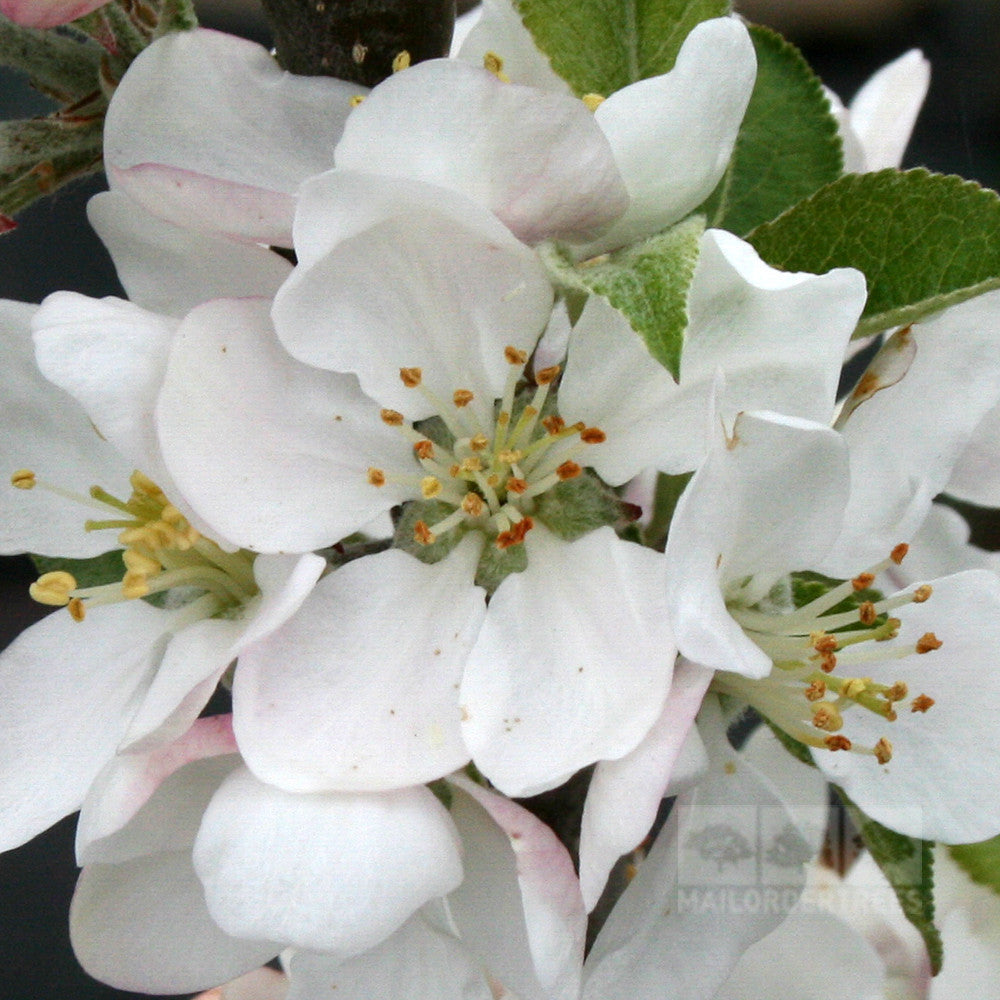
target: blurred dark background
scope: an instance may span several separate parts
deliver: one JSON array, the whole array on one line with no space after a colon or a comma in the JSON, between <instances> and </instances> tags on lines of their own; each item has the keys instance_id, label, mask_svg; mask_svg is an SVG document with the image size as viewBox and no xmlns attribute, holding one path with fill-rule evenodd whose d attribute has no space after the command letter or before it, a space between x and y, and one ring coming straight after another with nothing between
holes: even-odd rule
<instances>
[{"instance_id":1,"label":"blurred dark background","mask_svg":"<svg viewBox=\"0 0 1000 1000\"><path fill-rule=\"evenodd\" d=\"M798 44L820 77L847 102L872 71L912 47L920 47L932 62L931 88L904 165L960 174L991 187L1000 187L1000 5L989 0L844 0L834 4L811 0L749 0L737 6L751 18L772 24ZM112 990L82 974L69 948L66 917L76 874L72 849L74 819L67 819L22 848L0 856L0 1000L110 1000L136 996ZM94 296L121 293L109 258L86 224L84 208L89 197L104 186L99 179L89 179L24 212L15 232L0 237L0 296L35 302L56 289L70 289ZM0 646L45 612L27 598L27 585L34 577L29 561L21 558L0 558ZM267 30L257 10L236 0L225 0L201 9L202 23L268 43ZM0 72L0 118L24 117L46 111L45 102L13 74ZM975 539L998 548L993 520L972 511Z\"/></svg>"}]
</instances>

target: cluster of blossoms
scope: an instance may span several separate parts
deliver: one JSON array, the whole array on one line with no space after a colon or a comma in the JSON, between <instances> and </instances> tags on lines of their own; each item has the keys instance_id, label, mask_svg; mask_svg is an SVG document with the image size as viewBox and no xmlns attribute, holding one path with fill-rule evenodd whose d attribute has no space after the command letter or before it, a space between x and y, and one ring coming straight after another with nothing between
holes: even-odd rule
<instances>
[{"instance_id":1,"label":"cluster of blossoms","mask_svg":"<svg viewBox=\"0 0 1000 1000\"><path fill-rule=\"evenodd\" d=\"M985 706L999 690L1000 578L935 497L942 493L999 506L1000 291L954 296L902 326L891 322L845 400L837 392L871 294L865 273L847 265L816 273L775 268L736 233L704 225L713 193L728 182L757 75L754 39L738 17L714 17L691 28L670 71L581 99L552 69L511 4L492 0L453 57L407 66L371 90L331 78L290 76L256 45L207 30L168 34L143 51L118 86L107 114L104 151L111 189L90 201L89 218L111 253L129 300L57 292L39 306L2 303L10 361L3 370L3 550L46 557L32 596L58 608L0 655L0 849L14 848L77 808L80 878L70 919L75 950L87 971L121 988L166 993L214 988L281 955L287 980L267 970L226 989L308 1000L322 996L566 1000L745 997L772 965L779 933L803 934L784 907L684 908L682 892L763 839L763 816L798 847L779 884L796 899L822 839L828 780L865 816L905 838L964 845L1000 834L999 751ZM835 104L849 170L897 166L926 85L926 64L914 53L885 70L847 110ZM661 287L603 294L592 278L644 254L682 288L683 325L673 373L636 316ZM562 839L522 799L563 791L581 769L591 772L576 831ZM766 728L735 750L729 724L763 717L814 769L794 759ZM199 717L219 685L231 692L232 713ZM874 957L858 981L881 990L887 971ZM816 940L841 941L826 915ZM726 828L721 855L702 836ZM585 950L589 912L601 930Z\"/></svg>"}]
</instances>

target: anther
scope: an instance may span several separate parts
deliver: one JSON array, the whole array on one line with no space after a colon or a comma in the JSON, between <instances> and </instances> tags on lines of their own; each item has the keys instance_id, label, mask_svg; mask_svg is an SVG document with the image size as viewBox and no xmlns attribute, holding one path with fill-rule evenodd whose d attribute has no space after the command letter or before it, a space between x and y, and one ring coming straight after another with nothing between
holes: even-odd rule
<instances>
[{"instance_id":1,"label":"anther","mask_svg":"<svg viewBox=\"0 0 1000 1000\"><path fill-rule=\"evenodd\" d=\"M848 751L852 748L852 744L850 740L842 735L837 734L826 737L823 742L827 749L834 751Z\"/></svg>"},{"instance_id":2,"label":"anther","mask_svg":"<svg viewBox=\"0 0 1000 1000\"><path fill-rule=\"evenodd\" d=\"M426 476L421 481L421 494L426 499L431 499L437 496L441 493L442 487L440 480L433 476Z\"/></svg>"},{"instance_id":3,"label":"anther","mask_svg":"<svg viewBox=\"0 0 1000 1000\"><path fill-rule=\"evenodd\" d=\"M472 450L477 452L485 450L489 445L489 440L484 434L478 433L469 440L469 446Z\"/></svg>"},{"instance_id":4,"label":"anther","mask_svg":"<svg viewBox=\"0 0 1000 1000\"><path fill-rule=\"evenodd\" d=\"M386 477L383 470L374 467L370 467L367 471L367 480L369 484L378 487L384 486L386 482Z\"/></svg>"},{"instance_id":5,"label":"anther","mask_svg":"<svg viewBox=\"0 0 1000 1000\"><path fill-rule=\"evenodd\" d=\"M812 709L813 716L812 720L814 726L828 732L835 732L843 728L843 718L836 706L829 702L819 702Z\"/></svg>"},{"instance_id":6,"label":"anther","mask_svg":"<svg viewBox=\"0 0 1000 1000\"><path fill-rule=\"evenodd\" d=\"M826 684L821 680L817 679L812 681L805 691L805 696L808 701L812 702L821 700L826 694Z\"/></svg>"},{"instance_id":7,"label":"anther","mask_svg":"<svg viewBox=\"0 0 1000 1000\"><path fill-rule=\"evenodd\" d=\"M582 96L581 100L591 112L595 111L604 102L605 98L601 95L596 93L589 93Z\"/></svg>"},{"instance_id":8,"label":"anther","mask_svg":"<svg viewBox=\"0 0 1000 1000\"><path fill-rule=\"evenodd\" d=\"M827 654L836 652L839 648L839 644L838 640L835 636L822 632L817 633L813 633L810 637L811 644L813 649L822 654Z\"/></svg>"},{"instance_id":9,"label":"anther","mask_svg":"<svg viewBox=\"0 0 1000 1000\"><path fill-rule=\"evenodd\" d=\"M434 455L434 445L430 440L426 439L418 441L414 445L414 452L419 459L430 460Z\"/></svg>"},{"instance_id":10,"label":"anther","mask_svg":"<svg viewBox=\"0 0 1000 1000\"><path fill-rule=\"evenodd\" d=\"M507 480L506 487L507 491L519 495L524 493L528 488L528 483L525 479L516 477L511 477Z\"/></svg>"},{"instance_id":11,"label":"anther","mask_svg":"<svg viewBox=\"0 0 1000 1000\"><path fill-rule=\"evenodd\" d=\"M496 547L501 550L505 550L515 545L522 543L527 534L533 527L533 522L532 518L526 516L514 525L507 531L499 533L496 540Z\"/></svg>"},{"instance_id":12,"label":"anther","mask_svg":"<svg viewBox=\"0 0 1000 1000\"><path fill-rule=\"evenodd\" d=\"M905 543L900 543L893 548L890 554L892 561L898 565L903 561L910 547Z\"/></svg>"},{"instance_id":13,"label":"anther","mask_svg":"<svg viewBox=\"0 0 1000 1000\"><path fill-rule=\"evenodd\" d=\"M463 389L456 389L453 395L453 403L458 408L462 408L468 405L474 399L474 395L471 391Z\"/></svg>"},{"instance_id":14,"label":"anther","mask_svg":"<svg viewBox=\"0 0 1000 1000\"><path fill-rule=\"evenodd\" d=\"M11 484L18 489L29 490L33 488L36 484L36 477L34 472L29 469L18 469L11 475Z\"/></svg>"},{"instance_id":15,"label":"anther","mask_svg":"<svg viewBox=\"0 0 1000 1000\"><path fill-rule=\"evenodd\" d=\"M551 415L542 419L542 423L549 435L554 436L558 435L565 427L565 421L557 415Z\"/></svg>"},{"instance_id":16,"label":"anther","mask_svg":"<svg viewBox=\"0 0 1000 1000\"><path fill-rule=\"evenodd\" d=\"M863 693L868 687L868 682L866 679L854 677L846 680L841 690L841 694L846 697L853 700Z\"/></svg>"},{"instance_id":17,"label":"anther","mask_svg":"<svg viewBox=\"0 0 1000 1000\"><path fill-rule=\"evenodd\" d=\"M359 41L356 41L352 48L352 60L359 65L363 63L368 53L368 47L364 45Z\"/></svg>"},{"instance_id":18,"label":"anther","mask_svg":"<svg viewBox=\"0 0 1000 1000\"><path fill-rule=\"evenodd\" d=\"M407 388L416 388L421 384L422 378L422 369L418 367L402 367L399 372L401 380Z\"/></svg>"},{"instance_id":19,"label":"anther","mask_svg":"<svg viewBox=\"0 0 1000 1000\"><path fill-rule=\"evenodd\" d=\"M124 576L122 580L122 594L127 599L136 599L146 596L150 591L148 577L144 574L128 571Z\"/></svg>"},{"instance_id":20,"label":"anther","mask_svg":"<svg viewBox=\"0 0 1000 1000\"><path fill-rule=\"evenodd\" d=\"M69 572L59 570L43 574L37 581L30 585L29 592L31 598L37 602L50 606L66 606L70 599L70 593L78 587L75 579Z\"/></svg>"},{"instance_id":21,"label":"anther","mask_svg":"<svg viewBox=\"0 0 1000 1000\"><path fill-rule=\"evenodd\" d=\"M916 652L922 654L938 649L943 645L942 641L938 639L933 632L927 632L916 642Z\"/></svg>"},{"instance_id":22,"label":"anther","mask_svg":"<svg viewBox=\"0 0 1000 1000\"><path fill-rule=\"evenodd\" d=\"M822 655L820 662L820 669L825 673L830 673L837 667L837 657L832 653L827 653Z\"/></svg>"},{"instance_id":23,"label":"anther","mask_svg":"<svg viewBox=\"0 0 1000 1000\"><path fill-rule=\"evenodd\" d=\"M908 691L908 686L903 682L897 680L885 693L886 698L891 702L900 701L907 697Z\"/></svg>"},{"instance_id":24,"label":"anther","mask_svg":"<svg viewBox=\"0 0 1000 1000\"><path fill-rule=\"evenodd\" d=\"M85 605L82 599L78 597L75 597L70 599L67 605L67 610L74 621L81 622L85 619L86 613Z\"/></svg>"},{"instance_id":25,"label":"anther","mask_svg":"<svg viewBox=\"0 0 1000 1000\"><path fill-rule=\"evenodd\" d=\"M867 626L873 625L877 618L877 614L874 603L870 601L865 601L858 608L860 622Z\"/></svg>"},{"instance_id":26,"label":"anther","mask_svg":"<svg viewBox=\"0 0 1000 1000\"><path fill-rule=\"evenodd\" d=\"M397 73L408 68L411 64L411 55L407 50L403 49L396 54L392 61L391 67L393 73Z\"/></svg>"},{"instance_id":27,"label":"anther","mask_svg":"<svg viewBox=\"0 0 1000 1000\"><path fill-rule=\"evenodd\" d=\"M464 497L461 504L462 510L471 517L478 517L483 513L485 506L483 499L477 493L469 492Z\"/></svg>"},{"instance_id":28,"label":"anther","mask_svg":"<svg viewBox=\"0 0 1000 1000\"><path fill-rule=\"evenodd\" d=\"M414 527L414 538L416 542L422 545L430 545L435 541L435 537L424 520L418 520Z\"/></svg>"},{"instance_id":29,"label":"anther","mask_svg":"<svg viewBox=\"0 0 1000 1000\"><path fill-rule=\"evenodd\" d=\"M354 95L350 98L349 102L350 108L356 108L362 104L365 99L365 95Z\"/></svg>"},{"instance_id":30,"label":"anther","mask_svg":"<svg viewBox=\"0 0 1000 1000\"><path fill-rule=\"evenodd\" d=\"M156 574L162 569L162 565L159 561L133 549L126 549L122 554L123 561L127 570L137 573L148 575Z\"/></svg>"},{"instance_id":31,"label":"anther","mask_svg":"<svg viewBox=\"0 0 1000 1000\"><path fill-rule=\"evenodd\" d=\"M504 356L508 363L515 366L522 367L526 364L528 355L525 352L509 345L504 348Z\"/></svg>"},{"instance_id":32,"label":"anther","mask_svg":"<svg viewBox=\"0 0 1000 1000\"><path fill-rule=\"evenodd\" d=\"M582 472L582 468L576 463L568 460L560 465L556 470L556 474L561 481L565 481L579 476Z\"/></svg>"},{"instance_id":33,"label":"anther","mask_svg":"<svg viewBox=\"0 0 1000 1000\"><path fill-rule=\"evenodd\" d=\"M499 452L497 457L503 464L511 465L521 460L524 456L523 451L512 449L506 449Z\"/></svg>"},{"instance_id":34,"label":"anther","mask_svg":"<svg viewBox=\"0 0 1000 1000\"><path fill-rule=\"evenodd\" d=\"M911 712L915 713L917 712L924 713L935 704L935 700L924 694L915 697L911 703Z\"/></svg>"},{"instance_id":35,"label":"anther","mask_svg":"<svg viewBox=\"0 0 1000 1000\"><path fill-rule=\"evenodd\" d=\"M871 586L875 579L875 575L871 573L866 572L860 574L851 581L853 589L857 592L867 589Z\"/></svg>"},{"instance_id":36,"label":"anther","mask_svg":"<svg viewBox=\"0 0 1000 1000\"><path fill-rule=\"evenodd\" d=\"M535 379L538 385L547 385L552 383L559 376L561 369L561 365L554 365L540 370L535 373Z\"/></svg>"},{"instance_id":37,"label":"anther","mask_svg":"<svg viewBox=\"0 0 1000 1000\"><path fill-rule=\"evenodd\" d=\"M404 419L403 415L397 411L390 409L381 409L380 415L383 422L390 426L402 426Z\"/></svg>"},{"instance_id":38,"label":"anther","mask_svg":"<svg viewBox=\"0 0 1000 1000\"><path fill-rule=\"evenodd\" d=\"M464 458L460 464L460 471L468 473L482 472L483 466L482 460L476 455Z\"/></svg>"},{"instance_id":39,"label":"anther","mask_svg":"<svg viewBox=\"0 0 1000 1000\"><path fill-rule=\"evenodd\" d=\"M501 82L510 83L509 77L503 72L503 59L494 52L489 51L484 54L483 61L484 68L498 78Z\"/></svg>"},{"instance_id":40,"label":"anther","mask_svg":"<svg viewBox=\"0 0 1000 1000\"><path fill-rule=\"evenodd\" d=\"M873 749L878 763L884 765L888 763L892 759L893 749L892 745L886 738L880 738L876 743Z\"/></svg>"},{"instance_id":41,"label":"anther","mask_svg":"<svg viewBox=\"0 0 1000 1000\"><path fill-rule=\"evenodd\" d=\"M918 587L911 596L914 603L923 603L931 596L933 588L927 584L925 584Z\"/></svg>"},{"instance_id":42,"label":"anther","mask_svg":"<svg viewBox=\"0 0 1000 1000\"><path fill-rule=\"evenodd\" d=\"M599 444L606 442L606 434L600 429L596 427L587 428L580 432L581 441L587 444Z\"/></svg>"}]
</instances>

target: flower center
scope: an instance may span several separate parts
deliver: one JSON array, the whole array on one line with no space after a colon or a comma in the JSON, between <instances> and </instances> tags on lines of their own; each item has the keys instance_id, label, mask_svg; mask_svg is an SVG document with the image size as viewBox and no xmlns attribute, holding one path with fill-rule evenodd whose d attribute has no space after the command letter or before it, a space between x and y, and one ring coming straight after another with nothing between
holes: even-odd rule
<instances>
[{"instance_id":1,"label":"flower center","mask_svg":"<svg viewBox=\"0 0 1000 1000\"><path fill-rule=\"evenodd\" d=\"M575 460L586 447L606 440L602 430L579 423L569 426L554 412L544 413L551 389L561 372L558 365L536 372L530 398L517 390L524 384L528 354L509 346L503 351L509 370L503 396L494 407L495 416L491 425L483 426L475 408L469 406L475 395L467 388L455 388L451 400L443 400L426 388L420 368L402 368L399 375L405 386L423 394L435 407L436 415L416 427L395 410L381 410L382 421L398 429L410 440L421 474L394 475L381 468L368 468L368 482L377 488L391 482L412 486L414 500L433 501L444 514L430 523L422 517L413 524L413 540L420 546L430 546L446 533L459 528L475 528L483 531L500 551L520 545L533 527L539 498L559 484L580 477L584 468ZM430 424L439 423L445 432L429 436Z\"/></svg>"},{"instance_id":2,"label":"flower center","mask_svg":"<svg viewBox=\"0 0 1000 1000\"><path fill-rule=\"evenodd\" d=\"M120 581L81 588L72 574L64 569L45 573L30 587L31 598L46 605L67 607L74 620L82 621L90 608L183 588L201 618L226 613L243 605L259 592L253 573L254 554L244 550L229 554L194 529L154 482L136 470L129 479L133 490L128 500L121 500L99 486L92 486L87 498L38 479L31 470L21 469L11 477L12 484L21 489L41 488L113 516L84 522L85 531L118 529L125 571Z\"/></svg>"},{"instance_id":3,"label":"flower center","mask_svg":"<svg viewBox=\"0 0 1000 1000\"><path fill-rule=\"evenodd\" d=\"M879 573L901 562L908 548L900 544L887 559L850 580L842 582L797 609L776 614L757 607L731 606L730 613L754 642L771 658L775 669L765 678L754 680L724 671L716 675L716 687L743 699L781 729L804 744L833 751L846 750L872 755L882 764L888 763L894 751L890 740L881 736L872 747L858 744L842 733L846 711L864 708L891 723L897 719L896 705L909 697L908 685L901 680L889 685L877 683L863 672L872 665L932 652L943 645L933 632L926 633L913 645L895 643L901 622L890 613L912 603L922 603L932 596L932 588L925 584L890 598L864 599ZM910 712L926 712L935 701L923 693L909 700ZM838 611L837 606L847 602L852 610Z\"/></svg>"}]
</instances>

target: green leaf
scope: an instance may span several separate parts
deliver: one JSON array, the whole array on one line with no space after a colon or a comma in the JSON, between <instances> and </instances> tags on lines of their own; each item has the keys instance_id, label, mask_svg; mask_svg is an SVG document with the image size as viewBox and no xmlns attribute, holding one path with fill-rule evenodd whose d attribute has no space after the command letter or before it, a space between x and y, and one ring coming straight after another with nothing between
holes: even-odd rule
<instances>
[{"instance_id":1,"label":"green leaf","mask_svg":"<svg viewBox=\"0 0 1000 1000\"><path fill-rule=\"evenodd\" d=\"M936 975L940 970L943 958L943 946L939 932L934 923L933 874L933 843L909 837L887 828L865 815L841 789L837 789L846 810L870 853L892 886L905 915L921 934L928 952L932 971Z\"/></svg>"},{"instance_id":2,"label":"green leaf","mask_svg":"<svg viewBox=\"0 0 1000 1000\"><path fill-rule=\"evenodd\" d=\"M600 295L626 316L632 327L642 338L651 354L671 372L676 380L679 376L680 357L687 320L687 296L699 252L700 238L704 229L704 217L692 216L675 226L634 245L580 264L575 264L559 250L550 250L545 259L556 279L569 288Z\"/></svg>"},{"instance_id":3,"label":"green leaf","mask_svg":"<svg viewBox=\"0 0 1000 1000\"><path fill-rule=\"evenodd\" d=\"M120 581L125 571L121 549L117 549L89 559L78 559L58 558L32 554L31 558L39 575L59 570L69 572L75 579L79 588L93 587Z\"/></svg>"},{"instance_id":4,"label":"green leaf","mask_svg":"<svg viewBox=\"0 0 1000 1000\"><path fill-rule=\"evenodd\" d=\"M514 0L520 15L539 48L548 56L554 70L580 95L595 93L606 96L636 81L670 71L685 37L700 21L729 14L731 5L729 0L557 0Z\"/></svg>"},{"instance_id":5,"label":"green leaf","mask_svg":"<svg viewBox=\"0 0 1000 1000\"><path fill-rule=\"evenodd\" d=\"M842 177L774 220L755 229L747 238L768 263L785 270L821 273L840 266L856 267L865 273L870 294L855 336L862 336L906 324L1000 286L1000 195L972 182L919 169L903 172L891 170Z\"/></svg>"},{"instance_id":6,"label":"green leaf","mask_svg":"<svg viewBox=\"0 0 1000 1000\"><path fill-rule=\"evenodd\" d=\"M820 82L797 49L772 30L755 25L749 29L757 57L757 78L728 170L717 193L710 224L743 235L756 226L775 217L842 175L843 157L837 125Z\"/></svg>"},{"instance_id":7,"label":"green leaf","mask_svg":"<svg viewBox=\"0 0 1000 1000\"><path fill-rule=\"evenodd\" d=\"M980 842L961 845L953 845L949 847L950 854L959 866L963 868L973 881L1000 894L1000 836Z\"/></svg>"}]
</instances>

